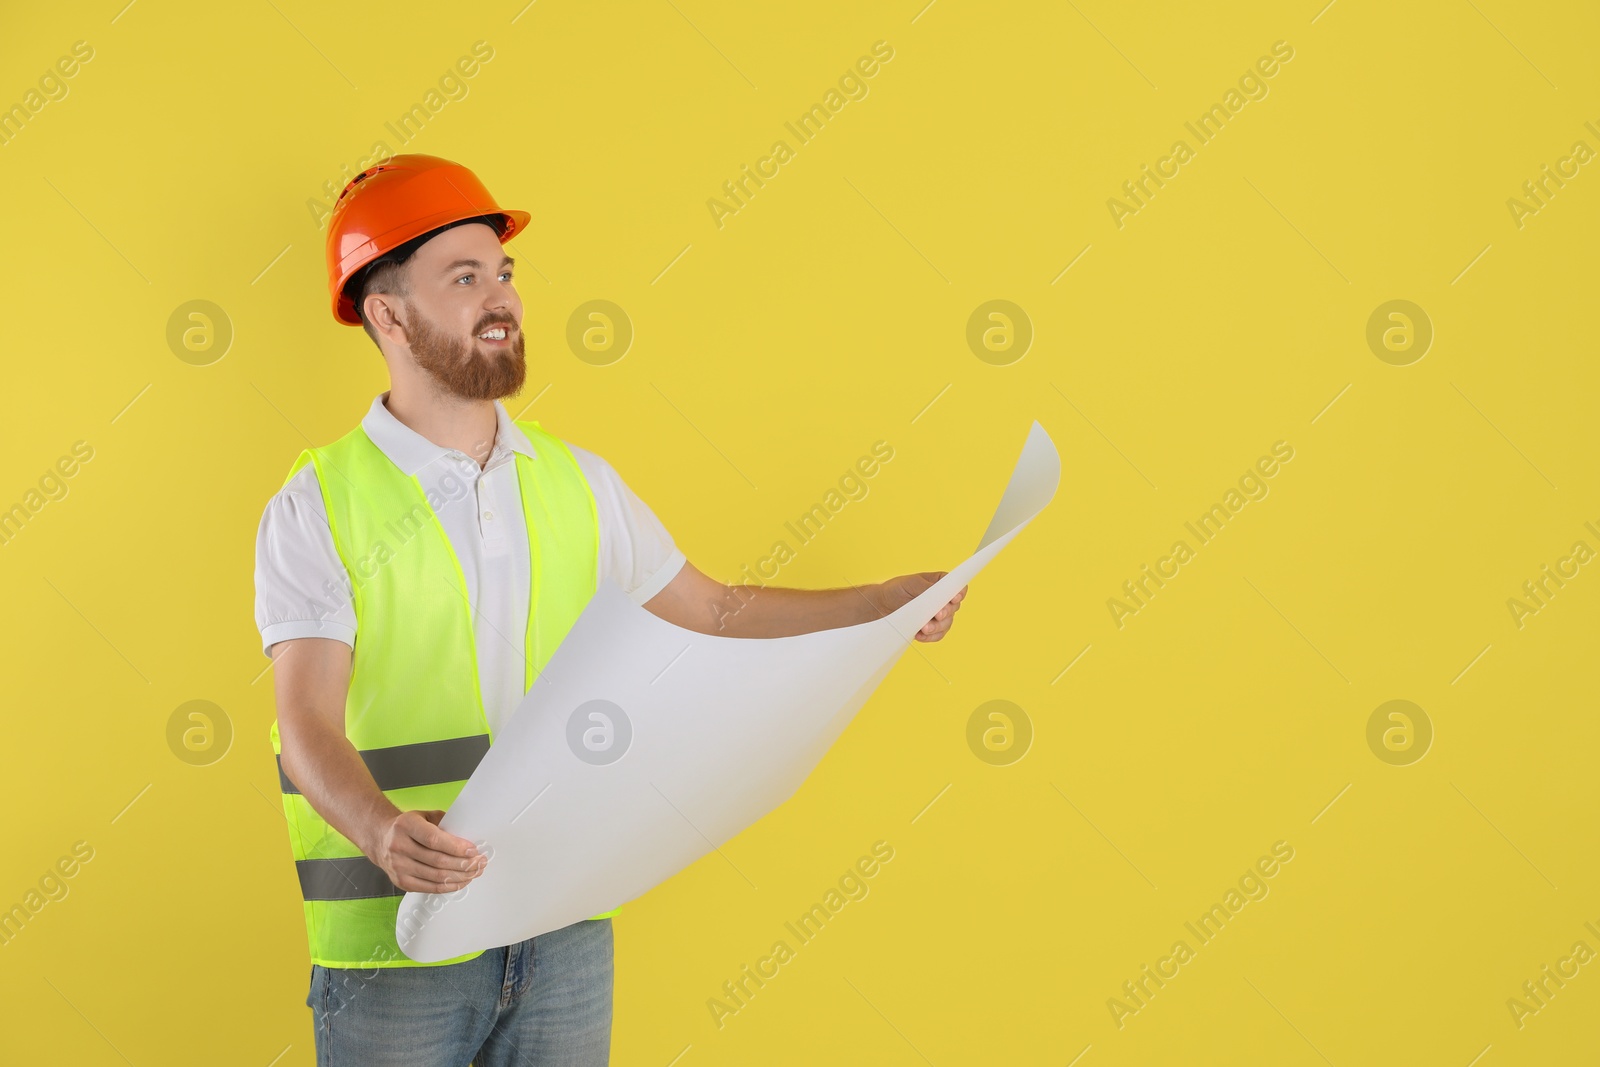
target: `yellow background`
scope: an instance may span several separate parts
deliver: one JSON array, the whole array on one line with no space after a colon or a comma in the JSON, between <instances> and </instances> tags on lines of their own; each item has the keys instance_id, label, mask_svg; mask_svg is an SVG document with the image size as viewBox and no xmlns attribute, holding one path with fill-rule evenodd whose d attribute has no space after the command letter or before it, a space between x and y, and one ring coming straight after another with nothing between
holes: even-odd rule
<instances>
[{"instance_id":1,"label":"yellow background","mask_svg":"<svg viewBox=\"0 0 1600 1067\"><path fill-rule=\"evenodd\" d=\"M267 734L273 691L253 620L253 545L260 514L299 450L352 428L387 380L366 336L331 321L314 200L379 141L462 161L535 222L514 244L529 339L528 390L507 407L612 460L702 570L733 582L879 438L896 454L778 581L815 588L953 566L974 549L1033 419L1057 441L1065 472L1055 501L973 586L948 640L912 649L794 799L723 848L625 908L618 920L614 1063L635 1064L1565 1064L1592 1063L1600 1036L1600 964L1590 963L1519 1029L1505 1003L1600 924L1594 651L1600 571L1592 562L1519 630L1505 602L1600 525L1595 449L1594 255L1600 183L1592 163L1519 229L1506 202L1600 124L1594 8L1577 3L1233 4L1162 10L1103 2L759 5L680 0L619 5L171 4L13 5L0 38L0 103L16 102L79 39L95 54L0 152L7 366L0 507L17 503L79 439L95 454L0 552L8 713L0 763L11 800L0 908L16 903L80 839L95 855L0 953L1 1060L87 1064L312 1064L306 944ZM1296 450L1255 501L1120 630L1105 605L1280 439ZM880 838L896 858L720 1030L706 1004ZM1295 859L1120 1029L1106 1005L1280 839ZM882 39L895 57L720 230L705 204ZM568 350L566 318L591 298L624 307L637 335L623 360L597 368ZM1367 718L1392 698L1419 704L1436 732L1423 760L1392 767L1367 748ZM1023 307L1036 333L1024 358L994 367L967 347L967 317L991 298ZM1433 347L1409 367L1380 362L1365 340L1374 308L1413 300L1434 323ZM1019 704L1035 732L1023 759L992 767L967 747L968 716L995 698ZM195 367L168 348L168 316L197 298L223 307L236 335L223 359ZM198 698L223 708L234 734L223 759L193 767L167 746L173 709ZM1184 130L1280 39L1295 53L1208 146ZM495 54L408 144L385 130L481 39ZM1120 230L1106 202L1182 136L1197 155Z\"/></svg>"}]
</instances>

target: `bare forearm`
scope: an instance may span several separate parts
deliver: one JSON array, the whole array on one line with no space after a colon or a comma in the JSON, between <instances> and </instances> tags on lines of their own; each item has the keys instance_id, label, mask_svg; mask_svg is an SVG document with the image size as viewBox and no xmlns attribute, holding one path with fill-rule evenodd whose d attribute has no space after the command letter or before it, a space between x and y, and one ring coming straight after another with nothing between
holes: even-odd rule
<instances>
[{"instance_id":1,"label":"bare forearm","mask_svg":"<svg viewBox=\"0 0 1600 1067\"><path fill-rule=\"evenodd\" d=\"M810 589L755 585L724 585L686 561L671 581L644 605L649 611L675 625L701 633L738 638L774 638L856 625L884 617L911 601L947 572L918 572L881 581L840 588ZM965 592L965 587L914 635L916 640L937 640L948 628L951 615Z\"/></svg>"},{"instance_id":2,"label":"bare forearm","mask_svg":"<svg viewBox=\"0 0 1600 1067\"><path fill-rule=\"evenodd\" d=\"M308 716L308 720L299 724L292 736L283 737L284 770L319 815L370 857L373 853L378 832L382 825L401 812L381 791L357 751L345 735Z\"/></svg>"},{"instance_id":3,"label":"bare forearm","mask_svg":"<svg viewBox=\"0 0 1600 1067\"><path fill-rule=\"evenodd\" d=\"M727 593L711 603L706 614L714 623L706 632L741 638L767 638L788 636L853 625L879 618L881 614L862 589L851 587L832 589L806 589L772 586L736 585L727 587Z\"/></svg>"},{"instance_id":4,"label":"bare forearm","mask_svg":"<svg viewBox=\"0 0 1600 1067\"><path fill-rule=\"evenodd\" d=\"M441 809L400 811L381 791L344 729L354 646L332 638L291 638L273 645L277 718L283 771L322 819L356 846L396 886L407 892L446 893L464 886L483 872L488 858L477 851L473 842L445 832L437 826L446 813Z\"/></svg>"}]
</instances>

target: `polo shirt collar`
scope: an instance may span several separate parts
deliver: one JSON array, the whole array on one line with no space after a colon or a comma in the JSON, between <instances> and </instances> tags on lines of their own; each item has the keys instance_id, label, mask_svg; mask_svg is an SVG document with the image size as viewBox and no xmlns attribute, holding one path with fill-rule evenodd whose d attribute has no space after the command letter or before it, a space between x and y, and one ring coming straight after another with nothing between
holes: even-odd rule
<instances>
[{"instance_id":1,"label":"polo shirt collar","mask_svg":"<svg viewBox=\"0 0 1600 1067\"><path fill-rule=\"evenodd\" d=\"M443 457L462 454L458 450L439 445L429 440L396 418L384 403L391 393L386 390L375 397L368 412L362 421L363 430L379 449L408 476L414 476L425 467ZM534 458L535 453L527 436L512 420L500 400L494 400L497 422L496 438L486 467L508 450Z\"/></svg>"}]
</instances>

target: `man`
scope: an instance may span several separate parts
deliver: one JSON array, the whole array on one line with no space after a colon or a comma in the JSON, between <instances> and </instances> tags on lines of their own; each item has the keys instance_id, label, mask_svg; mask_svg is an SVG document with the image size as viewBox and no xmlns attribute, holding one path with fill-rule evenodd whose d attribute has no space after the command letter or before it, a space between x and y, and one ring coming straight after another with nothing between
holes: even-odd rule
<instances>
[{"instance_id":1,"label":"man","mask_svg":"<svg viewBox=\"0 0 1600 1067\"><path fill-rule=\"evenodd\" d=\"M612 911L520 943L426 965L403 956L393 934L403 892L452 893L481 874L487 861L472 843L438 828L445 811L602 580L612 579L649 611L685 629L736 637L775 637L856 624L891 612L946 573L923 572L864 587L824 590L726 586L689 564L655 515L603 458L546 431L538 421L512 421L501 399L519 395L526 374L522 303L502 243L529 223L528 213L500 209L470 170L438 157L401 154L362 172L345 188L330 218L327 242L330 294L337 320L364 328L386 362L391 387L375 398L360 425L332 444L303 451L264 511L256 545L257 624L274 667L277 716L271 731L311 948L310 991L319 1064L607 1064L612 1016ZM965 587L915 637L924 642L944 637Z\"/></svg>"}]
</instances>

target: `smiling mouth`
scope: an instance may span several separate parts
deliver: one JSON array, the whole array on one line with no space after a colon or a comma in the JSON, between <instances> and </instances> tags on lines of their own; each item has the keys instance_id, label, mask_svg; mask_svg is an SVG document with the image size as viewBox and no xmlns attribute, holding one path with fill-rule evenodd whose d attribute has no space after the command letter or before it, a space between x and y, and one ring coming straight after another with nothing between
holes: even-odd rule
<instances>
[{"instance_id":1,"label":"smiling mouth","mask_svg":"<svg viewBox=\"0 0 1600 1067\"><path fill-rule=\"evenodd\" d=\"M510 343L514 335L515 328L504 324L499 324L477 335L478 340L491 345L505 345Z\"/></svg>"}]
</instances>

